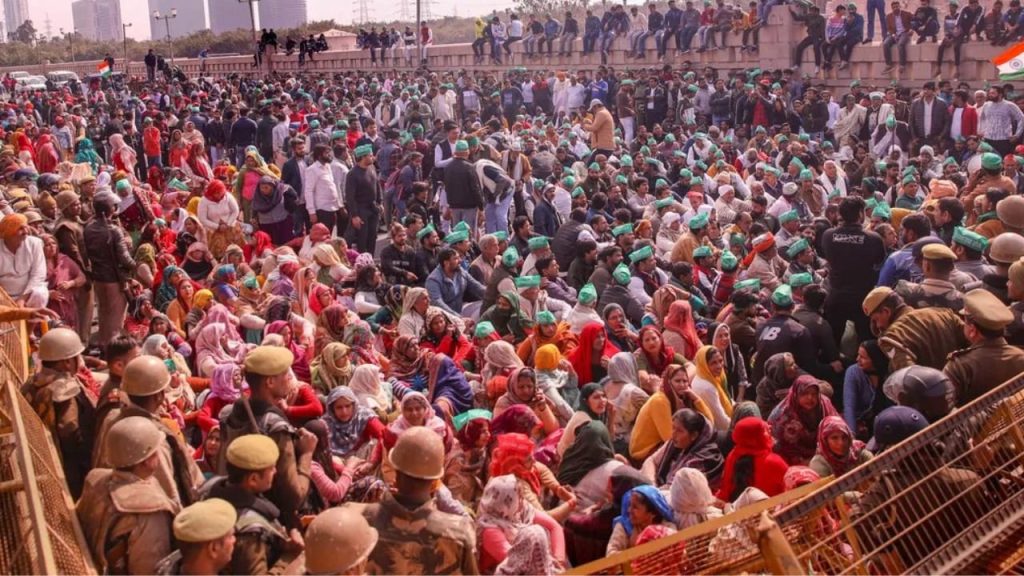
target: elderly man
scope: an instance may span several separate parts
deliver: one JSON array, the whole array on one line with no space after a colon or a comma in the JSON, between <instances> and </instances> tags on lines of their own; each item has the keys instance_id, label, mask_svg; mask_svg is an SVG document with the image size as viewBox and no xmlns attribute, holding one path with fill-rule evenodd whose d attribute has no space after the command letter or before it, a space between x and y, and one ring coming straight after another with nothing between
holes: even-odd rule
<instances>
[{"instance_id":1,"label":"elderly man","mask_svg":"<svg viewBox=\"0 0 1024 576\"><path fill-rule=\"evenodd\" d=\"M43 253L43 243L41 239L29 234L28 219L23 214L8 214L0 222L0 239L3 243L0 247L0 285L15 301L18 305L36 308L46 306L49 296L46 280L46 265Z\"/></svg>"}]
</instances>

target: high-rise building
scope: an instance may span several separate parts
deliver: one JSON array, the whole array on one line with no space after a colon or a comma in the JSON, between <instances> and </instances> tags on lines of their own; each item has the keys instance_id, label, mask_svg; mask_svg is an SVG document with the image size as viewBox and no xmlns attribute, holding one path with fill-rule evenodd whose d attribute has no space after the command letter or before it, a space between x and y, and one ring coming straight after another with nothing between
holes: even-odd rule
<instances>
[{"instance_id":1,"label":"high-rise building","mask_svg":"<svg viewBox=\"0 0 1024 576\"><path fill-rule=\"evenodd\" d=\"M153 11L159 11L162 16L170 14L173 8L178 12L176 17L168 21L170 37L175 38L182 37L207 28L205 11L206 5L205 0L148 0L149 15L151 34L152 39L165 39L169 31L164 21L153 18Z\"/></svg>"},{"instance_id":2,"label":"high-rise building","mask_svg":"<svg viewBox=\"0 0 1024 576\"><path fill-rule=\"evenodd\" d=\"M307 21L307 0L261 0L258 4L259 10L259 27L268 29L293 28L304 25Z\"/></svg>"},{"instance_id":3,"label":"high-rise building","mask_svg":"<svg viewBox=\"0 0 1024 576\"><path fill-rule=\"evenodd\" d=\"M237 0L209 0L210 29L216 34L241 29L251 29L252 26L248 3Z\"/></svg>"},{"instance_id":4,"label":"high-rise building","mask_svg":"<svg viewBox=\"0 0 1024 576\"><path fill-rule=\"evenodd\" d=\"M12 32L16 30L22 23L30 18L28 4L28 0L3 0L6 29Z\"/></svg>"},{"instance_id":5,"label":"high-rise building","mask_svg":"<svg viewBox=\"0 0 1024 576\"><path fill-rule=\"evenodd\" d=\"M76 0L72 5L74 28L77 33L86 38L99 41L120 41L123 30L121 26L122 20L119 0Z\"/></svg>"}]
</instances>

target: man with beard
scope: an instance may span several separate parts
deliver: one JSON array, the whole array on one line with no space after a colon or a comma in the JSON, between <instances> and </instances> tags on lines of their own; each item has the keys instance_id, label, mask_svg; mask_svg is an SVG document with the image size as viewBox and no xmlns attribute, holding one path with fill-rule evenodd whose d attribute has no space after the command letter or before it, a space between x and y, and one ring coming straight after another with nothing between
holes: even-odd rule
<instances>
[{"instance_id":1,"label":"man with beard","mask_svg":"<svg viewBox=\"0 0 1024 576\"><path fill-rule=\"evenodd\" d=\"M433 225L431 223L416 233L416 237L420 244L420 248L416 252L414 257L412 270L416 277L416 285L422 286L430 272L437 266L437 256L441 241Z\"/></svg>"},{"instance_id":2,"label":"man with beard","mask_svg":"<svg viewBox=\"0 0 1024 576\"><path fill-rule=\"evenodd\" d=\"M390 233L391 243L381 251L381 269L387 283L392 284L417 284L421 278L415 273L416 252L408 244L408 236L405 227L396 222L391 225Z\"/></svg>"}]
</instances>

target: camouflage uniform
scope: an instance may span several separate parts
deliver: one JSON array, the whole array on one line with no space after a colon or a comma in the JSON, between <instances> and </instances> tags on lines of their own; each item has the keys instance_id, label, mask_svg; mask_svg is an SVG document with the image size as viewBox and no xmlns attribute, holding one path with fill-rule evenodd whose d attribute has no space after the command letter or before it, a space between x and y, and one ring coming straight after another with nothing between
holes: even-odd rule
<instances>
[{"instance_id":1,"label":"camouflage uniform","mask_svg":"<svg viewBox=\"0 0 1024 576\"><path fill-rule=\"evenodd\" d=\"M22 385L21 392L50 432L59 449L64 472L72 497L77 498L81 493L86 476L91 468L91 456L95 426L95 403L74 374L56 371L45 367Z\"/></svg>"},{"instance_id":2,"label":"camouflage uniform","mask_svg":"<svg viewBox=\"0 0 1024 576\"><path fill-rule=\"evenodd\" d=\"M406 508L389 493L377 504L357 505L366 519L379 533L379 541L368 560L367 574L478 574L475 530L471 521L467 518L439 511L433 499L415 509Z\"/></svg>"},{"instance_id":3,"label":"camouflage uniform","mask_svg":"<svg viewBox=\"0 0 1024 576\"><path fill-rule=\"evenodd\" d=\"M948 308L959 312L963 307L963 294L950 282L942 280L928 278L919 283L913 283L900 279L894 291L901 296L906 304L916 309L931 307Z\"/></svg>"},{"instance_id":4,"label":"camouflage uniform","mask_svg":"<svg viewBox=\"0 0 1024 576\"><path fill-rule=\"evenodd\" d=\"M81 498L75 508L85 536L101 574L155 574L157 563L171 552L172 522L179 509L178 504L169 499L153 477L144 480L128 471L104 469L96 469L88 474Z\"/></svg>"}]
</instances>

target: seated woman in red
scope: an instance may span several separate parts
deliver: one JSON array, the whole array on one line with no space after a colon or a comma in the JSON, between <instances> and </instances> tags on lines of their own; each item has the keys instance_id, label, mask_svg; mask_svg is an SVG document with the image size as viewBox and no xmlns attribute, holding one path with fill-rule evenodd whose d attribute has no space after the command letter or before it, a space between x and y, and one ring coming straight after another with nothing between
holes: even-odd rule
<instances>
[{"instance_id":1,"label":"seated woman in red","mask_svg":"<svg viewBox=\"0 0 1024 576\"><path fill-rule=\"evenodd\" d=\"M721 484L716 497L725 502L733 502L748 487L755 487L771 497L785 492L784 477L788 467L782 457L772 451L773 441L769 425L759 418L745 418L737 423L732 435L735 446L727 457Z\"/></svg>"},{"instance_id":2,"label":"seated woman in red","mask_svg":"<svg viewBox=\"0 0 1024 576\"><path fill-rule=\"evenodd\" d=\"M463 362L473 349L473 345L460 330L441 309L432 307L427 309L426 318L426 330L419 343L421 348L437 353L441 353L451 358L457 367L463 367Z\"/></svg>"}]
</instances>

